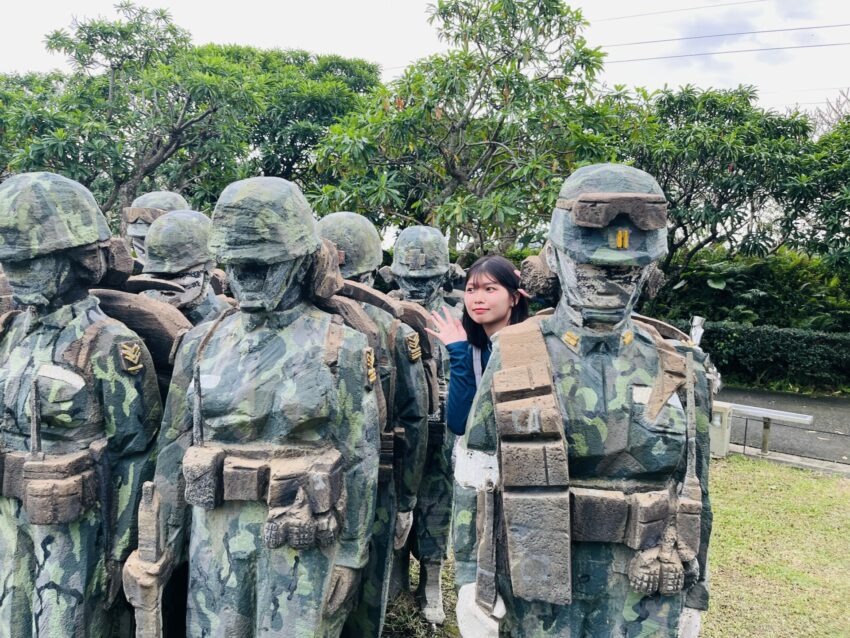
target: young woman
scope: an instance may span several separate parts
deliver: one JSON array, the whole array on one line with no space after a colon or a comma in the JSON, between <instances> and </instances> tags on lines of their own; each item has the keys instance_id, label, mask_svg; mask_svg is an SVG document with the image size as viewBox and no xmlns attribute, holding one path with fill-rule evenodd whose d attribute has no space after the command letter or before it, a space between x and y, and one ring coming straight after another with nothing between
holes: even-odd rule
<instances>
[{"instance_id":1,"label":"young woman","mask_svg":"<svg viewBox=\"0 0 850 638\"><path fill-rule=\"evenodd\" d=\"M426 329L445 345L450 355L450 373L446 412L446 422L451 431L459 435L464 434L466 422L481 375L489 360L491 347L491 337L504 327L524 321L528 316L528 305L524 291L519 288L519 273L510 261L500 256L486 256L477 260L467 272L462 320L455 319L446 312L442 316L436 312L432 313L436 330Z\"/></svg>"}]
</instances>

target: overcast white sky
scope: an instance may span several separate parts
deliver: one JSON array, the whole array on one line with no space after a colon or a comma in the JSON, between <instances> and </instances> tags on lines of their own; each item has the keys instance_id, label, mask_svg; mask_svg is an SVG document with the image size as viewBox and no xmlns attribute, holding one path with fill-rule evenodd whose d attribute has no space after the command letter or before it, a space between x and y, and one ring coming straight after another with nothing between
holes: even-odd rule
<instances>
[{"instance_id":1,"label":"overcast white sky","mask_svg":"<svg viewBox=\"0 0 850 638\"><path fill-rule=\"evenodd\" d=\"M778 108L799 103L802 108L812 108L850 84L850 46L843 46L617 63L621 60L701 52L850 42L850 26L627 46L608 46L622 43L750 31L850 24L850 3L843 0L674 0L578 0L570 4L581 7L591 24L585 34L592 45L604 45L609 54L603 79L607 82L652 88L693 84L703 87L732 87L744 82L759 87L762 105ZM273 2L252 0L224 3L196 0L138 0L139 5L168 8L176 22L191 32L195 42L237 43L261 47L296 48L368 59L383 66L385 80L396 76L407 63L444 48L426 19L427 0L284 0ZM42 43L47 32L69 25L73 17L114 17L113 0L33 0L5 4L0 32L0 72L44 71L67 66L62 56L47 54Z\"/></svg>"}]
</instances>

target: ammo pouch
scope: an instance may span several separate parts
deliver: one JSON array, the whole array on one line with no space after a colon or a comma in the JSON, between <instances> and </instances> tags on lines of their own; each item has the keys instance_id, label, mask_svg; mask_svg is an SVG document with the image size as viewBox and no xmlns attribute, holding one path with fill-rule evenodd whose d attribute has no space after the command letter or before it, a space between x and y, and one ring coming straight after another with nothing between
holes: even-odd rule
<instances>
[{"instance_id":1,"label":"ammo pouch","mask_svg":"<svg viewBox=\"0 0 850 638\"><path fill-rule=\"evenodd\" d=\"M2 495L20 500L30 522L35 525L63 525L76 521L97 502L97 477L93 459L88 450L65 454L40 454L33 456L25 452L9 452L2 454Z\"/></svg>"},{"instance_id":2,"label":"ammo pouch","mask_svg":"<svg viewBox=\"0 0 850 638\"><path fill-rule=\"evenodd\" d=\"M286 545L296 550L333 544L337 540L345 506L345 494L342 457L338 450L296 447L250 448L228 448L211 445L191 446L184 457L185 499L187 503L210 510L214 509L224 501L259 501L267 503L269 512L264 531L266 547L274 548Z\"/></svg>"},{"instance_id":3,"label":"ammo pouch","mask_svg":"<svg viewBox=\"0 0 850 638\"><path fill-rule=\"evenodd\" d=\"M622 543L635 550L641 550L656 547L660 544L671 513L676 506L671 500L669 491L665 489L661 490L628 494L615 490L590 489L573 487L571 512L573 540L583 542Z\"/></svg>"},{"instance_id":4,"label":"ammo pouch","mask_svg":"<svg viewBox=\"0 0 850 638\"><path fill-rule=\"evenodd\" d=\"M498 438L501 491L501 506L506 542L508 568L513 592L519 598L563 605L571 602L570 496L567 448L560 411L554 391L546 346L538 324L532 321L504 328L500 337L503 368L494 375L492 389ZM478 592L492 590L492 584L487 582L487 574L479 569ZM479 552L491 545L494 539L484 539L479 545ZM486 520L484 530L499 529ZM487 557L479 556L479 565L488 563ZM497 506L489 511L499 511Z\"/></svg>"}]
</instances>

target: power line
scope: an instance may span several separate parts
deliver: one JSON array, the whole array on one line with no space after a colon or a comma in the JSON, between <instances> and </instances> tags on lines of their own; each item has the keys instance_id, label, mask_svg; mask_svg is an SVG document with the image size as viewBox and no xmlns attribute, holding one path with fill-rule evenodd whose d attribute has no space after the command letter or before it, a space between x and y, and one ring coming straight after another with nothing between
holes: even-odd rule
<instances>
[{"instance_id":1,"label":"power line","mask_svg":"<svg viewBox=\"0 0 850 638\"><path fill-rule=\"evenodd\" d=\"M600 45L604 48L608 48L673 42L702 39L746 35L774 33L794 31L798 31L822 29L848 27L850 23L841 23L843 24L822 25L807 27L788 28L750 31L684 37L622 43L606 45Z\"/></svg>"},{"instance_id":2,"label":"power line","mask_svg":"<svg viewBox=\"0 0 850 638\"><path fill-rule=\"evenodd\" d=\"M635 18L682 12L712 8L763 3L771 0L745 0L747 1L730 2L715 4L695 6L686 8L675 9L652 12L607 18L596 20L591 20L592 23L596 23L614 21Z\"/></svg>"},{"instance_id":3,"label":"power line","mask_svg":"<svg viewBox=\"0 0 850 638\"><path fill-rule=\"evenodd\" d=\"M833 43L791 46L771 47L723 51L693 53L630 59L605 61L605 65L624 63L671 59L720 55L783 50L818 48L845 46L850 45L850 42L842 42L840 43Z\"/></svg>"}]
</instances>

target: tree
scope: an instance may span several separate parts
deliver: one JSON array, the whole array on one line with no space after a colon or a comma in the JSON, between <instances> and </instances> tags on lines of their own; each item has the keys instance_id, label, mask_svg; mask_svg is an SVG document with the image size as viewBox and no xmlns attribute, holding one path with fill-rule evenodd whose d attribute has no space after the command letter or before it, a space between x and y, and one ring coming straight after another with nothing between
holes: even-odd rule
<instances>
[{"instance_id":1,"label":"tree","mask_svg":"<svg viewBox=\"0 0 850 638\"><path fill-rule=\"evenodd\" d=\"M610 144L618 149L618 157L652 174L658 181L670 202L669 215L668 256L661 266L675 284L697 254L711 245L724 245L733 253L764 256L791 241L793 221L797 216L796 206L788 194L788 186L803 173L812 149L812 125L806 117L798 113L782 115L755 107L756 93L750 86L727 90L698 89L688 86L677 90L665 90L654 93L638 90L636 95L620 93L618 127Z\"/></svg>"},{"instance_id":2,"label":"tree","mask_svg":"<svg viewBox=\"0 0 850 638\"><path fill-rule=\"evenodd\" d=\"M608 156L610 150L600 132L611 113L595 108L588 102L594 79L602 64L602 53L588 47L580 32L586 24L579 11L570 9L559 0L524 2L513 0L441 0L430 8L430 19L451 50L416 62L391 86L379 90L356 111L331 128L316 152L326 183L309 194L320 211L359 210L379 224L429 223L449 229L453 236L472 238L471 250L479 251L497 241L500 249L537 238L550 214L563 178L577 162Z\"/></svg>"}]
</instances>

